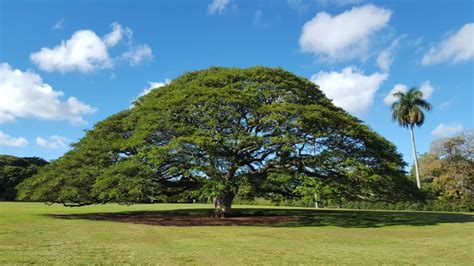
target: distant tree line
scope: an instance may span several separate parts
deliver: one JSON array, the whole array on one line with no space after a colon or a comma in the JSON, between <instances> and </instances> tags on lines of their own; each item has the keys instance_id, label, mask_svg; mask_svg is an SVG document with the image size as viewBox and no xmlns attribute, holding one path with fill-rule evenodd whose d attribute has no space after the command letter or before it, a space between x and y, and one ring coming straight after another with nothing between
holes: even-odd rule
<instances>
[{"instance_id":1,"label":"distant tree line","mask_svg":"<svg viewBox=\"0 0 474 266\"><path fill-rule=\"evenodd\" d=\"M23 181L29 177L37 173L38 169L48 163L47 161L41 158L37 157L27 157L21 158L13 156L7 155L0 155L0 201L10 201L15 200L17 193L16 186Z\"/></svg>"}]
</instances>

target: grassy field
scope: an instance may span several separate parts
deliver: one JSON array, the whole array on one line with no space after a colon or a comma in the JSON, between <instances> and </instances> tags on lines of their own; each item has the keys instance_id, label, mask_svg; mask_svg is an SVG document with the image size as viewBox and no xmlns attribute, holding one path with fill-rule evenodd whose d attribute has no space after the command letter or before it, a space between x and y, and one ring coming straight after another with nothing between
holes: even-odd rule
<instances>
[{"instance_id":1,"label":"grassy field","mask_svg":"<svg viewBox=\"0 0 474 266\"><path fill-rule=\"evenodd\" d=\"M208 217L210 205L190 204L165 204L122 206L113 204L75 208L67 208L60 205L47 206L39 203L20 203L0 202L0 264L23 263L62 264L66 263L97 264L119 263L146 264L320 264L328 263L336 264L470 264L474 264L474 214L332 210L321 210L241 206L236 206L235 217L226 220L218 226Z\"/></svg>"}]
</instances>

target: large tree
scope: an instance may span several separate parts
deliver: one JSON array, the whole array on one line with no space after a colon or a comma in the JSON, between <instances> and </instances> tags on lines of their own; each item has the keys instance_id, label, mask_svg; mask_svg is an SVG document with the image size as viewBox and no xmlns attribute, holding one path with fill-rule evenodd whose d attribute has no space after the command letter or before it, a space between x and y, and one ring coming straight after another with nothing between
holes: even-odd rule
<instances>
[{"instance_id":1,"label":"large tree","mask_svg":"<svg viewBox=\"0 0 474 266\"><path fill-rule=\"evenodd\" d=\"M423 155L420 159L420 173L422 173L425 181L429 184L431 189L434 193L438 200L448 202L454 204L462 204L474 206L474 130L471 129L451 137L438 139L431 144L430 152Z\"/></svg>"},{"instance_id":2,"label":"large tree","mask_svg":"<svg viewBox=\"0 0 474 266\"><path fill-rule=\"evenodd\" d=\"M22 158L9 155L0 155L0 200L5 200L10 201L16 198L17 191L15 188L17 185L27 178L37 173L38 169L48 163L45 160L37 157L26 157Z\"/></svg>"},{"instance_id":3,"label":"large tree","mask_svg":"<svg viewBox=\"0 0 474 266\"><path fill-rule=\"evenodd\" d=\"M171 201L184 196L214 199L216 215L221 216L230 211L233 199L238 194L299 196L301 191L317 190L322 187L328 188L341 199L400 200L410 197L411 185L404 176L404 162L394 146L354 117L332 104L315 84L281 69L254 67L249 69L215 68L188 73L138 99L133 107L96 124L69 152L20 186L20 199L41 200L75 206L109 202L131 203L150 200Z\"/></svg>"},{"instance_id":4,"label":"large tree","mask_svg":"<svg viewBox=\"0 0 474 266\"><path fill-rule=\"evenodd\" d=\"M423 98L423 94L417 87L413 87L406 92L399 92L392 94L399 99L392 104L392 119L398 122L400 126L405 127L410 129L411 137L411 141L414 160L416 177L416 181L418 189L421 189L421 184L419 174L418 162L414 134L414 126L420 127L425 122L425 116L423 112L423 109L428 111L431 110L431 105Z\"/></svg>"}]
</instances>

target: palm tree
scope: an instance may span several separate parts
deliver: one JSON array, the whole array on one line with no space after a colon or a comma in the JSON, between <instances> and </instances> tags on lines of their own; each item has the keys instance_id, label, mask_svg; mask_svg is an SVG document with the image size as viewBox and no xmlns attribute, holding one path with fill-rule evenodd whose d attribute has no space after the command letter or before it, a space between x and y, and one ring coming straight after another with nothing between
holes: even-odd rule
<instances>
[{"instance_id":1,"label":"palm tree","mask_svg":"<svg viewBox=\"0 0 474 266\"><path fill-rule=\"evenodd\" d=\"M410 128L412 146L414 159L415 163L415 167L417 187L420 189L421 187L417 158L415 142L413 129L415 125L419 127L424 123L425 116L422 110L424 109L428 111L432 109L431 105L423 98L423 94L417 87L413 87L406 92L399 92L392 94L399 99L392 104L392 117L393 121L397 121L401 127Z\"/></svg>"}]
</instances>

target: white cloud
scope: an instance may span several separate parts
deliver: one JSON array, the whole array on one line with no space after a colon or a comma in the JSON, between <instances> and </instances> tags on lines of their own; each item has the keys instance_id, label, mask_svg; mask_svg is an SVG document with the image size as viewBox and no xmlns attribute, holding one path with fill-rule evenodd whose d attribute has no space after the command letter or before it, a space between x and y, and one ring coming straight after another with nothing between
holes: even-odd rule
<instances>
[{"instance_id":1,"label":"white cloud","mask_svg":"<svg viewBox=\"0 0 474 266\"><path fill-rule=\"evenodd\" d=\"M322 7L327 7L331 6L342 7L348 5L353 5L362 3L365 0L314 0L310 1L306 0L287 0L287 3L290 8L298 12L298 13L302 13L306 12L310 8L313 3L315 3Z\"/></svg>"},{"instance_id":2,"label":"white cloud","mask_svg":"<svg viewBox=\"0 0 474 266\"><path fill-rule=\"evenodd\" d=\"M112 68L114 64L114 60L109 54L109 49L115 46L127 36L129 49L117 59L126 59L132 65L138 65L143 59L152 59L152 49L146 44L140 44L132 47L132 37L133 33L129 28L125 28L117 23L113 23L111 32L105 35L102 40L93 30L80 30L75 32L69 40L63 41L58 45L53 48L42 47L40 51L31 54L30 59L41 69L48 72L58 71L63 73L76 71L85 73L106 68Z\"/></svg>"},{"instance_id":3,"label":"white cloud","mask_svg":"<svg viewBox=\"0 0 474 266\"><path fill-rule=\"evenodd\" d=\"M377 66L384 72L389 72L391 64L394 62L393 54L398 46L399 46L400 39L404 37L404 35L393 40L390 46L385 49L381 51L377 58Z\"/></svg>"},{"instance_id":4,"label":"white cloud","mask_svg":"<svg viewBox=\"0 0 474 266\"><path fill-rule=\"evenodd\" d=\"M448 124L440 123L431 133L431 135L437 138L441 138L446 137L462 132L464 129L463 125L461 124L456 123Z\"/></svg>"},{"instance_id":5,"label":"white cloud","mask_svg":"<svg viewBox=\"0 0 474 266\"><path fill-rule=\"evenodd\" d=\"M59 136L55 135L51 135L48 139L41 138L43 137L38 137L36 138L36 142L39 146L50 149L64 149L68 147L69 139L66 137Z\"/></svg>"},{"instance_id":6,"label":"white cloud","mask_svg":"<svg viewBox=\"0 0 474 266\"><path fill-rule=\"evenodd\" d=\"M128 28L124 28L119 24L115 22L111 25L113 29L111 33L109 33L104 36L103 40L106 45L110 47L112 47L119 43L122 39L123 39L124 35L128 37L129 41L131 39L133 32Z\"/></svg>"},{"instance_id":7,"label":"white cloud","mask_svg":"<svg viewBox=\"0 0 474 266\"><path fill-rule=\"evenodd\" d=\"M340 7L348 5L352 5L361 3L364 0L315 0L318 4L324 6L335 5Z\"/></svg>"},{"instance_id":8,"label":"white cloud","mask_svg":"<svg viewBox=\"0 0 474 266\"><path fill-rule=\"evenodd\" d=\"M58 71L63 73L76 71L83 72L90 72L98 69L112 67L112 61L108 53L106 45L92 30L81 30L74 33L70 40L62 41L62 43L52 49L44 47L39 51L31 54L30 57L33 62L38 65L39 68L48 72Z\"/></svg>"},{"instance_id":9,"label":"white cloud","mask_svg":"<svg viewBox=\"0 0 474 266\"><path fill-rule=\"evenodd\" d=\"M162 87L169 84L172 81L166 78L164 82L148 82L149 84L149 86L143 89L143 91L134 99L133 99L131 104L129 107L129 108L133 108L135 106L134 103L136 101L141 97L149 93L154 89Z\"/></svg>"},{"instance_id":10,"label":"white cloud","mask_svg":"<svg viewBox=\"0 0 474 266\"><path fill-rule=\"evenodd\" d=\"M61 30L63 29L63 25L64 19L60 19L62 20L58 21L53 25L52 30Z\"/></svg>"},{"instance_id":11,"label":"white cloud","mask_svg":"<svg viewBox=\"0 0 474 266\"><path fill-rule=\"evenodd\" d=\"M85 123L83 115L94 113L96 109L79 101L74 97L70 97L65 101L59 100L64 94L60 91L56 91L48 84L44 83L39 75L30 71L23 72L17 69L12 69L10 65L6 63L1 63L0 66L0 101L0 123L5 122L12 121L17 117L32 117L53 120L68 120L74 124L81 124Z\"/></svg>"},{"instance_id":12,"label":"white cloud","mask_svg":"<svg viewBox=\"0 0 474 266\"><path fill-rule=\"evenodd\" d=\"M392 90L387 94L383 100L385 104L390 105L397 101L398 98L394 96L394 94L400 92L405 93L408 91L408 87L404 84L396 84Z\"/></svg>"},{"instance_id":13,"label":"white cloud","mask_svg":"<svg viewBox=\"0 0 474 266\"><path fill-rule=\"evenodd\" d=\"M311 20L305 23L303 27L299 42L302 52L309 52L330 59L341 60L339 59L366 58L370 45L370 40L374 33L386 26L391 16L391 11L387 9L377 7L373 5L367 5L360 7L355 7L338 15L332 16L325 12L320 12Z\"/></svg>"},{"instance_id":14,"label":"white cloud","mask_svg":"<svg viewBox=\"0 0 474 266\"><path fill-rule=\"evenodd\" d=\"M269 23L265 21L265 17L263 11L261 10L257 10L256 12L255 10L253 22L255 26L262 27L266 27L270 25Z\"/></svg>"},{"instance_id":15,"label":"white cloud","mask_svg":"<svg viewBox=\"0 0 474 266\"><path fill-rule=\"evenodd\" d=\"M290 8L300 13L302 13L309 9L309 4L303 0L287 0L287 3Z\"/></svg>"},{"instance_id":16,"label":"white cloud","mask_svg":"<svg viewBox=\"0 0 474 266\"><path fill-rule=\"evenodd\" d=\"M430 81L425 81L421 83L420 90L423 94L423 99L427 100L428 99L431 97L434 90L434 89L431 84Z\"/></svg>"},{"instance_id":17,"label":"white cloud","mask_svg":"<svg viewBox=\"0 0 474 266\"><path fill-rule=\"evenodd\" d=\"M145 88L139 95L138 97L139 97L143 96L147 94L152 90L156 88L162 87L170 83L172 81L168 79L167 79L163 82L149 82L149 87Z\"/></svg>"},{"instance_id":18,"label":"white cloud","mask_svg":"<svg viewBox=\"0 0 474 266\"><path fill-rule=\"evenodd\" d=\"M132 66L140 64L142 61L147 60L151 60L153 56L151 48L146 44L141 44L143 45L139 45L132 47L126 52L121 55L121 59L124 60L128 61Z\"/></svg>"},{"instance_id":19,"label":"white cloud","mask_svg":"<svg viewBox=\"0 0 474 266\"><path fill-rule=\"evenodd\" d=\"M393 89L383 98L383 102L386 104L390 105L397 101L397 97L394 96L395 93L400 92L406 93L408 91L408 87L404 84L398 84L393 87Z\"/></svg>"},{"instance_id":20,"label":"white cloud","mask_svg":"<svg viewBox=\"0 0 474 266\"><path fill-rule=\"evenodd\" d=\"M385 104L390 105L391 105L399 99L392 94L399 92L405 93L409 90L408 89L407 85L403 84L396 84L392 90L387 94L383 100ZM423 94L423 99L427 100L428 99L432 96L434 89L432 86L430 81L423 81L419 89Z\"/></svg>"},{"instance_id":21,"label":"white cloud","mask_svg":"<svg viewBox=\"0 0 474 266\"><path fill-rule=\"evenodd\" d=\"M377 65L380 69L380 70L384 72L388 72L393 61L392 51L388 48L381 51L377 58Z\"/></svg>"},{"instance_id":22,"label":"white cloud","mask_svg":"<svg viewBox=\"0 0 474 266\"><path fill-rule=\"evenodd\" d=\"M474 58L474 23L466 24L459 30L440 43L430 48L430 50L422 57L421 64L424 65L432 65L442 63L444 62L457 63L465 62Z\"/></svg>"},{"instance_id":23,"label":"white cloud","mask_svg":"<svg viewBox=\"0 0 474 266\"><path fill-rule=\"evenodd\" d=\"M16 138L4 133L4 132L0 130L0 146L4 146L21 147L28 145L28 142L24 137Z\"/></svg>"},{"instance_id":24,"label":"white cloud","mask_svg":"<svg viewBox=\"0 0 474 266\"><path fill-rule=\"evenodd\" d=\"M229 3L231 1L227 0L213 0L208 6L208 13L211 14L221 14Z\"/></svg>"},{"instance_id":25,"label":"white cloud","mask_svg":"<svg viewBox=\"0 0 474 266\"><path fill-rule=\"evenodd\" d=\"M376 92L384 80L388 79L388 74L377 72L371 75L366 75L361 71L353 67L346 67L340 72L324 72L322 71L312 76L311 81L320 86L320 89L325 93L327 97L333 100L334 104L353 114L359 115L364 113L371 107Z\"/></svg>"},{"instance_id":26,"label":"white cloud","mask_svg":"<svg viewBox=\"0 0 474 266\"><path fill-rule=\"evenodd\" d=\"M4 113L0 112L0 124L12 121L16 120L14 119L16 118L12 115L7 113ZM1 89L0 91L1 93Z\"/></svg>"},{"instance_id":27,"label":"white cloud","mask_svg":"<svg viewBox=\"0 0 474 266\"><path fill-rule=\"evenodd\" d=\"M454 99L450 99L450 100L445 101L441 103L437 106L436 105L436 109L441 110L445 110L453 105Z\"/></svg>"}]
</instances>

